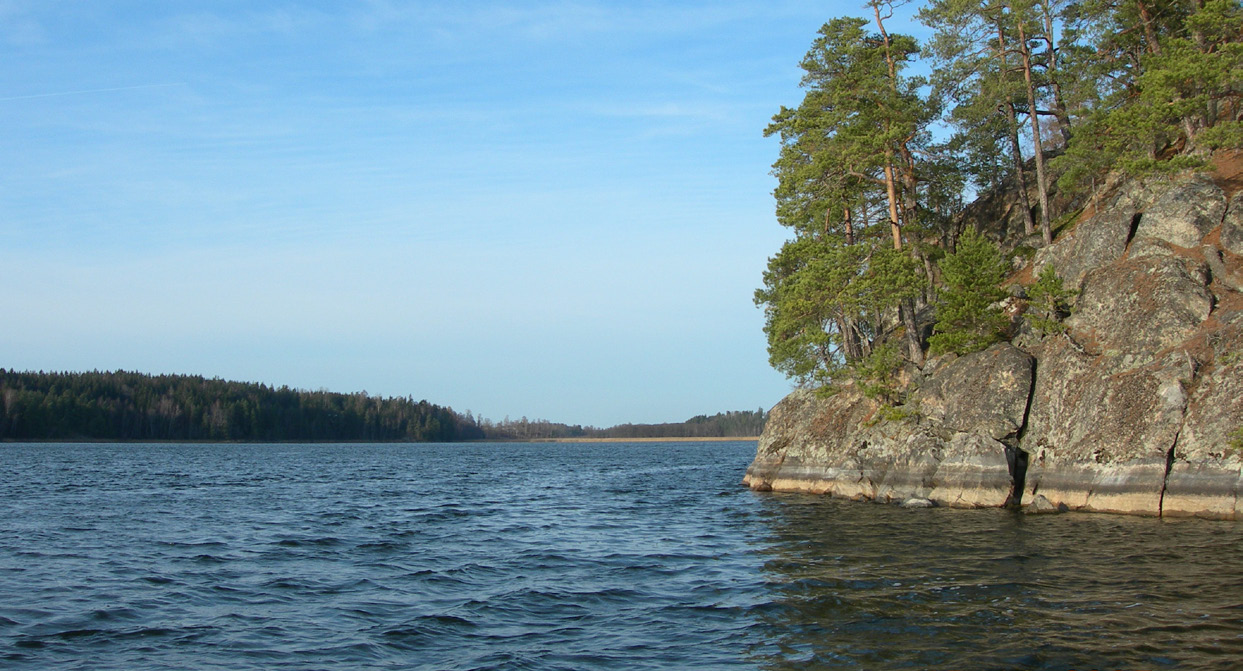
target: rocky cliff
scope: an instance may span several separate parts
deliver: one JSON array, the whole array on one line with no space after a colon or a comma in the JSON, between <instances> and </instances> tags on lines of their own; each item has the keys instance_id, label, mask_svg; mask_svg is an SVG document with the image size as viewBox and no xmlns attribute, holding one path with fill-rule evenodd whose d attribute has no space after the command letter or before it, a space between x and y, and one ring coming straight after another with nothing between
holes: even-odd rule
<instances>
[{"instance_id":1,"label":"rocky cliff","mask_svg":"<svg viewBox=\"0 0 1243 671\"><path fill-rule=\"evenodd\" d=\"M1243 451L1232 445L1231 433L1243 426L1243 200L1238 171L1219 165L1217 172L1121 184L1087 205L1074 226L1020 267L1010 308L1015 315L1015 339L969 355L933 358L920 370L911 370L907 403L897 409L881 406L847 382L829 395L797 390L774 408L744 482L755 489L805 491L861 499L968 507L1015 505L1131 514L1243 519ZM1022 285L1049 263L1078 295L1064 334L1042 335L1025 324Z\"/></svg>"}]
</instances>

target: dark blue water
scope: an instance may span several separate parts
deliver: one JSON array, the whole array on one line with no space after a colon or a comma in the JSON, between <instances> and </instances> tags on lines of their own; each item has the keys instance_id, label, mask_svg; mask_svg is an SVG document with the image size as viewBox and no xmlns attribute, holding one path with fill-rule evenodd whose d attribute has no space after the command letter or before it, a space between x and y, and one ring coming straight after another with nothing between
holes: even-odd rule
<instances>
[{"instance_id":1,"label":"dark blue water","mask_svg":"<svg viewBox=\"0 0 1243 671\"><path fill-rule=\"evenodd\" d=\"M0 669L1069 669L1240 668L1243 654L1243 524L1084 515L1026 517L1005 511L912 510L811 497L752 493L738 485L754 443L703 444L473 445L0 445Z\"/></svg>"}]
</instances>

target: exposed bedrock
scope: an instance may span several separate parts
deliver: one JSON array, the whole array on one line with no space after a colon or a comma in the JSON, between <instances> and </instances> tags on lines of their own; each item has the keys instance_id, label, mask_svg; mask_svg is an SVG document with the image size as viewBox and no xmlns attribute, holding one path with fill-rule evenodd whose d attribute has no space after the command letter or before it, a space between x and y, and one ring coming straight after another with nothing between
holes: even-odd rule
<instances>
[{"instance_id":1,"label":"exposed bedrock","mask_svg":"<svg viewBox=\"0 0 1243 671\"><path fill-rule=\"evenodd\" d=\"M758 489L807 491L851 498L898 502L925 499L944 506L1000 506L1018 501L1046 509L1243 520L1243 449L1239 446L1243 415L1243 196L1229 197L1209 176L1191 175L1165 182L1127 183L1088 207L1073 230L1036 254L1032 270L1050 263L1079 295L1065 334L1026 337L967 356L933 358L912 378L907 404L895 411L867 398L849 382L828 397L797 390L774 408L744 483Z\"/></svg>"},{"instance_id":2,"label":"exposed bedrock","mask_svg":"<svg viewBox=\"0 0 1243 671\"><path fill-rule=\"evenodd\" d=\"M1062 337L1049 342L1040 360L1028 427L1022 445L1030 453L1025 485L1025 500L1041 494L1054 504L1065 504L1069 509L1159 515L1169 452L1178 437L1187 401L1186 389L1193 374L1192 367L1180 351L1140 367L1127 369L1131 356L1094 357L1077 349L1069 338Z\"/></svg>"},{"instance_id":3,"label":"exposed bedrock","mask_svg":"<svg viewBox=\"0 0 1243 671\"><path fill-rule=\"evenodd\" d=\"M1243 504L1240 500L1240 492L1243 488L1243 453L1232 444L1231 433L1243 427L1243 311L1233 312L1228 322L1219 322L1201 338L1197 354L1209 363L1202 368L1190 396L1181 432L1175 449L1164 496L1163 514L1170 515L1243 519Z\"/></svg>"},{"instance_id":4,"label":"exposed bedrock","mask_svg":"<svg viewBox=\"0 0 1243 671\"><path fill-rule=\"evenodd\" d=\"M1010 465L1014 460L1014 445L1025 414L1032 376L1032 358L1009 344L1000 344L982 352L929 365L935 369L922 388L918 412L904 417L883 417L885 409L849 385L827 398L806 390L795 391L774 408L744 482L755 489L801 491L851 498L896 502L925 498L939 505L959 507L1001 506L1013 496L1014 482ZM975 397L965 391L972 390L982 395Z\"/></svg>"},{"instance_id":5,"label":"exposed bedrock","mask_svg":"<svg viewBox=\"0 0 1243 671\"><path fill-rule=\"evenodd\" d=\"M1243 190L1234 195L1230 202L1228 211L1223 220L1220 238L1222 247L1227 251L1238 256L1243 256Z\"/></svg>"},{"instance_id":6,"label":"exposed bedrock","mask_svg":"<svg viewBox=\"0 0 1243 671\"><path fill-rule=\"evenodd\" d=\"M1166 241L1171 244L1186 248L1196 247L1202 239L1221 223L1227 207L1225 193L1207 175L1193 175L1165 187L1150 206L1144 210L1135 233L1135 239L1149 238Z\"/></svg>"},{"instance_id":7,"label":"exposed bedrock","mask_svg":"<svg viewBox=\"0 0 1243 671\"><path fill-rule=\"evenodd\" d=\"M1121 258L1135 233L1141 214L1155 199L1152 190L1137 182L1128 182L1100 202L1089 206L1090 216L1079 223L1073 231L1062 237L1054 244L1039 250L1034 259L1034 269L1036 276L1046 264L1053 264L1068 287L1079 288L1088 272Z\"/></svg>"}]
</instances>

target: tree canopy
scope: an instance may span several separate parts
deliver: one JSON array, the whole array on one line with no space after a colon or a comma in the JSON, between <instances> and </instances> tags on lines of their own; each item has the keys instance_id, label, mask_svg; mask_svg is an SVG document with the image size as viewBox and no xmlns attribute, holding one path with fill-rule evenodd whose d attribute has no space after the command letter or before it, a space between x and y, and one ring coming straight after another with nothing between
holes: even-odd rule
<instances>
[{"instance_id":1,"label":"tree canopy","mask_svg":"<svg viewBox=\"0 0 1243 671\"><path fill-rule=\"evenodd\" d=\"M872 379L907 362L921 366L929 335L936 351L968 352L1000 338L1002 324L995 308L1005 270L994 242L970 230L960 237L963 204L973 192L1016 189L1028 246L1049 245L1054 235L1053 188L1071 193L1089 188L1114 169L1134 174L1204 165L1213 150L1243 147L1243 12L1234 0L927 0L917 14L934 33L925 45L886 29L894 7L904 1L869 0L861 9L865 17L832 19L819 30L802 62L804 98L796 107L780 107L764 134L780 138L780 151L773 168L777 219L792 236L770 260L754 299L764 310L771 365L801 383L821 387L843 376ZM933 68L930 81L909 74L921 58Z\"/></svg>"}]
</instances>

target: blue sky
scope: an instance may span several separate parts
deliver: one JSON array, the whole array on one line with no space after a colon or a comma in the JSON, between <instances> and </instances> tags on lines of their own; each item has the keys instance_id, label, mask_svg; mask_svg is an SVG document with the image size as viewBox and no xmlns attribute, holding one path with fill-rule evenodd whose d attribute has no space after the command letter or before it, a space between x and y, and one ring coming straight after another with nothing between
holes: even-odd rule
<instances>
[{"instance_id":1,"label":"blue sky","mask_svg":"<svg viewBox=\"0 0 1243 671\"><path fill-rule=\"evenodd\" d=\"M495 419L526 417L595 425L683 420L695 414L772 406L791 386L767 365L761 313L751 301L767 259L786 237L773 218L771 165L778 147L761 132L778 106L798 104L798 62L821 24L836 15L863 14L858 2L357 2L0 0L0 277L0 367L23 370L125 370L197 374L303 388L415 397Z\"/></svg>"}]
</instances>

